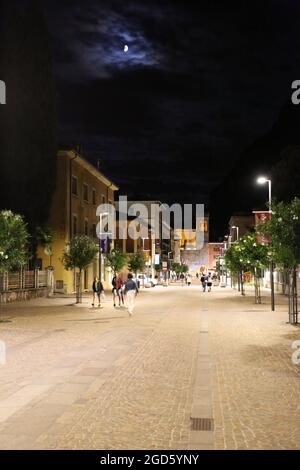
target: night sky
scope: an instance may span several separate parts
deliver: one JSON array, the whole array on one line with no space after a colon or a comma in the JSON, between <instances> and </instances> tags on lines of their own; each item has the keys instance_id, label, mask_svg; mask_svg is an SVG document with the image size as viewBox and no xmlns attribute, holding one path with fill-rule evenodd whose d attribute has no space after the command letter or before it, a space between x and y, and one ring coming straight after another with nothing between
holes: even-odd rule
<instances>
[{"instance_id":1,"label":"night sky","mask_svg":"<svg viewBox=\"0 0 300 470\"><path fill-rule=\"evenodd\" d=\"M211 192L225 177L244 150L258 138L271 129L283 106L290 98L292 81L300 78L300 51L299 42L300 20L300 5L298 0L221 2L211 0L195 2L159 1L52 1L41 1L50 33L58 95L60 130L60 144L66 146L82 144L86 158L95 163L100 159L101 169L121 187L121 193L130 197L159 199L165 202L190 202L207 203ZM123 52L126 44L129 48L128 53Z\"/></svg>"}]
</instances>

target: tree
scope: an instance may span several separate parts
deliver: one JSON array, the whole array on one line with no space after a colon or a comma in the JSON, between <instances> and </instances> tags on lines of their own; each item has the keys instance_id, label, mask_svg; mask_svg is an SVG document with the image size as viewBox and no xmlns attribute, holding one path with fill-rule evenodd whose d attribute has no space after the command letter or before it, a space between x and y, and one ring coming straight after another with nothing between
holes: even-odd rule
<instances>
[{"instance_id":1,"label":"tree","mask_svg":"<svg viewBox=\"0 0 300 470\"><path fill-rule=\"evenodd\" d=\"M289 202L272 202L272 215L269 221L261 224L257 228L258 233L262 233L270 238L270 243L269 248L273 260L279 268L287 272L289 280L289 315L291 323L298 323L297 292L297 270L300 263L300 198L295 198Z\"/></svg>"},{"instance_id":2,"label":"tree","mask_svg":"<svg viewBox=\"0 0 300 470\"><path fill-rule=\"evenodd\" d=\"M174 262L173 265L173 271L178 275L181 271L181 264L177 262Z\"/></svg>"},{"instance_id":3,"label":"tree","mask_svg":"<svg viewBox=\"0 0 300 470\"><path fill-rule=\"evenodd\" d=\"M36 240L36 244L41 246L44 248L44 252L48 257L49 255L49 267L51 266L51 262L53 254L53 242L54 236L50 229L39 226L37 226L34 235Z\"/></svg>"},{"instance_id":4,"label":"tree","mask_svg":"<svg viewBox=\"0 0 300 470\"><path fill-rule=\"evenodd\" d=\"M190 270L189 269L188 265L184 264L182 264L181 267L180 271L185 274L186 273Z\"/></svg>"},{"instance_id":5,"label":"tree","mask_svg":"<svg viewBox=\"0 0 300 470\"><path fill-rule=\"evenodd\" d=\"M0 272L10 271L22 267L27 261L29 237L26 224L24 221L22 216L9 211L0 211Z\"/></svg>"},{"instance_id":6,"label":"tree","mask_svg":"<svg viewBox=\"0 0 300 470\"><path fill-rule=\"evenodd\" d=\"M137 251L137 252L133 254L130 256L128 264L129 270L135 273L136 276L138 272L144 272L146 263L146 259L145 254L143 251Z\"/></svg>"},{"instance_id":7,"label":"tree","mask_svg":"<svg viewBox=\"0 0 300 470\"><path fill-rule=\"evenodd\" d=\"M95 244L94 240L87 236L77 236L70 241L67 245L63 253L62 262L66 270L79 269L79 273L76 285L76 303L82 303L82 290L81 285L82 271L86 269L93 261L95 257L98 252L98 248Z\"/></svg>"},{"instance_id":8,"label":"tree","mask_svg":"<svg viewBox=\"0 0 300 470\"><path fill-rule=\"evenodd\" d=\"M106 255L106 257L105 262L107 266L111 268L115 276L118 272L119 272L126 266L128 259L127 253L123 253L118 247L114 249L113 249L110 254Z\"/></svg>"},{"instance_id":9,"label":"tree","mask_svg":"<svg viewBox=\"0 0 300 470\"><path fill-rule=\"evenodd\" d=\"M0 273L21 268L27 262L29 237L26 224L21 216L10 211L2 211L0 214ZM2 301L4 283L0 281L0 305Z\"/></svg>"},{"instance_id":10,"label":"tree","mask_svg":"<svg viewBox=\"0 0 300 470\"><path fill-rule=\"evenodd\" d=\"M259 279L261 275L261 270L267 267L270 261L268 253L268 247L257 243L255 233L250 233L240 238L237 242L236 242L226 251L225 256L226 267L232 272L240 276L245 270L253 274L255 283L255 294L256 304L261 302L260 294ZM242 294L244 293L242 276L241 276L242 290Z\"/></svg>"}]
</instances>

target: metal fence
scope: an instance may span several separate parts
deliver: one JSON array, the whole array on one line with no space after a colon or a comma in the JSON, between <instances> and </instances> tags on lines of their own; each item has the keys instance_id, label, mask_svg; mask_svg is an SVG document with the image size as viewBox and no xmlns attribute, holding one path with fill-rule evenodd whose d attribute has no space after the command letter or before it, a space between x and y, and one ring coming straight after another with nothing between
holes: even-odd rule
<instances>
[{"instance_id":1,"label":"metal fence","mask_svg":"<svg viewBox=\"0 0 300 470\"><path fill-rule=\"evenodd\" d=\"M7 292L23 290L37 289L47 287L47 271L35 270L27 270L21 269L21 271L0 273L0 292Z\"/></svg>"}]
</instances>

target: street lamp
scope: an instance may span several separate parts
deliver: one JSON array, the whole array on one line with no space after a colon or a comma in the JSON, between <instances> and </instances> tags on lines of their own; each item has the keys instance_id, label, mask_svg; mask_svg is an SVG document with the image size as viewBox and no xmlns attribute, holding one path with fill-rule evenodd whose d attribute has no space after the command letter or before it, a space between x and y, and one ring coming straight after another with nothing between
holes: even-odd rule
<instances>
[{"instance_id":1,"label":"street lamp","mask_svg":"<svg viewBox=\"0 0 300 470\"><path fill-rule=\"evenodd\" d=\"M272 194L272 184L271 180L263 176L257 178L257 183L261 185L268 183L269 197L269 212L271 213Z\"/></svg>"},{"instance_id":2,"label":"street lamp","mask_svg":"<svg viewBox=\"0 0 300 470\"><path fill-rule=\"evenodd\" d=\"M148 237L142 237L142 248L144 253L145 251L145 240L147 240L150 238ZM145 275L145 271L143 274L143 286L143 288L145 284L144 280L145 281L144 277ZM147 267L147 278L149 278L148 265ZM149 263L149 260L148 261ZM148 282L148 279L147 280Z\"/></svg>"},{"instance_id":3,"label":"street lamp","mask_svg":"<svg viewBox=\"0 0 300 470\"><path fill-rule=\"evenodd\" d=\"M244 295L243 280L243 272L241 272L238 277L238 291L241 291L242 295ZM239 226L233 226L230 228L236 230L236 241L239 241Z\"/></svg>"},{"instance_id":4,"label":"street lamp","mask_svg":"<svg viewBox=\"0 0 300 470\"><path fill-rule=\"evenodd\" d=\"M102 273L102 250L101 246L102 224L102 217L108 216L109 214L109 212L104 212L99 214L99 279L101 283Z\"/></svg>"},{"instance_id":5,"label":"street lamp","mask_svg":"<svg viewBox=\"0 0 300 470\"><path fill-rule=\"evenodd\" d=\"M272 209L272 184L271 179L269 179L263 176L261 176L257 178L257 183L262 185L263 184L268 183L269 201L269 213L271 217ZM275 309L275 303L274 282L274 265L273 261L271 261L270 266L270 275L271 295L271 310L274 311Z\"/></svg>"}]
</instances>

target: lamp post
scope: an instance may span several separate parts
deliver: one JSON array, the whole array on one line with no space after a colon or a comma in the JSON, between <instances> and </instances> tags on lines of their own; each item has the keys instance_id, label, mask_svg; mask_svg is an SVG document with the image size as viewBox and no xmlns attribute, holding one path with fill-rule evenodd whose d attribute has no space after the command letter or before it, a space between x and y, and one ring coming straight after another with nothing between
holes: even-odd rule
<instances>
[{"instance_id":1,"label":"lamp post","mask_svg":"<svg viewBox=\"0 0 300 470\"><path fill-rule=\"evenodd\" d=\"M101 239L102 231L102 217L108 216L109 214L108 212L104 212L99 214L99 270L99 279L101 283L102 273L102 250L101 245L102 237Z\"/></svg>"},{"instance_id":2,"label":"lamp post","mask_svg":"<svg viewBox=\"0 0 300 470\"><path fill-rule=\"evenodd\" d=\"M149 238L147 237L142 237L142 248L144 255L145 253L145 240ZM145 282L144 275L145 277L145 272L143 272L143 287L145 287Z\"/></svg>"},{"instance_id":3,"label":"lamp post","mask_svg":"<svg viewBox=\"0 0 300 470\"><path fill-rule=\"evenodd\" d=\"M272 184L271 179L269 179L263 176L262 176L257 179L257 183L261 185L267 183L268 183L268 193L269 199L268 203L269 207L269 213L271 218L272 210ZM274 265L273 260L271 260L270 267L270 277L271 297L271 310L275 312L275 302L274 281Z\"/></svg>"},{"instance_id":4,"label":"lamp post","mask_svg":"<svg viewBox=\"0 0 300 470\"><path fill-rule=\"evenodd\" d=\"M257 183L261 185L267 183L268 183L269 203L269 212L271 213L272 194L272 184L271 180L263 176L262 176L257 179Z\"/></svg>"},{"instance_id":5,"label":"lamp post","mask_svg":"<svg viewBox=\"0 0 300 470\"><path fill-rule=\"evenodd\" d=\"M241 292L241 294L244 295L243 280L243 274L242 272L238 274L238 292L242 291ZM239 241L239 226L232 226L231 229L236 230L236 241Z\"/></svg>"}]
</instances>

